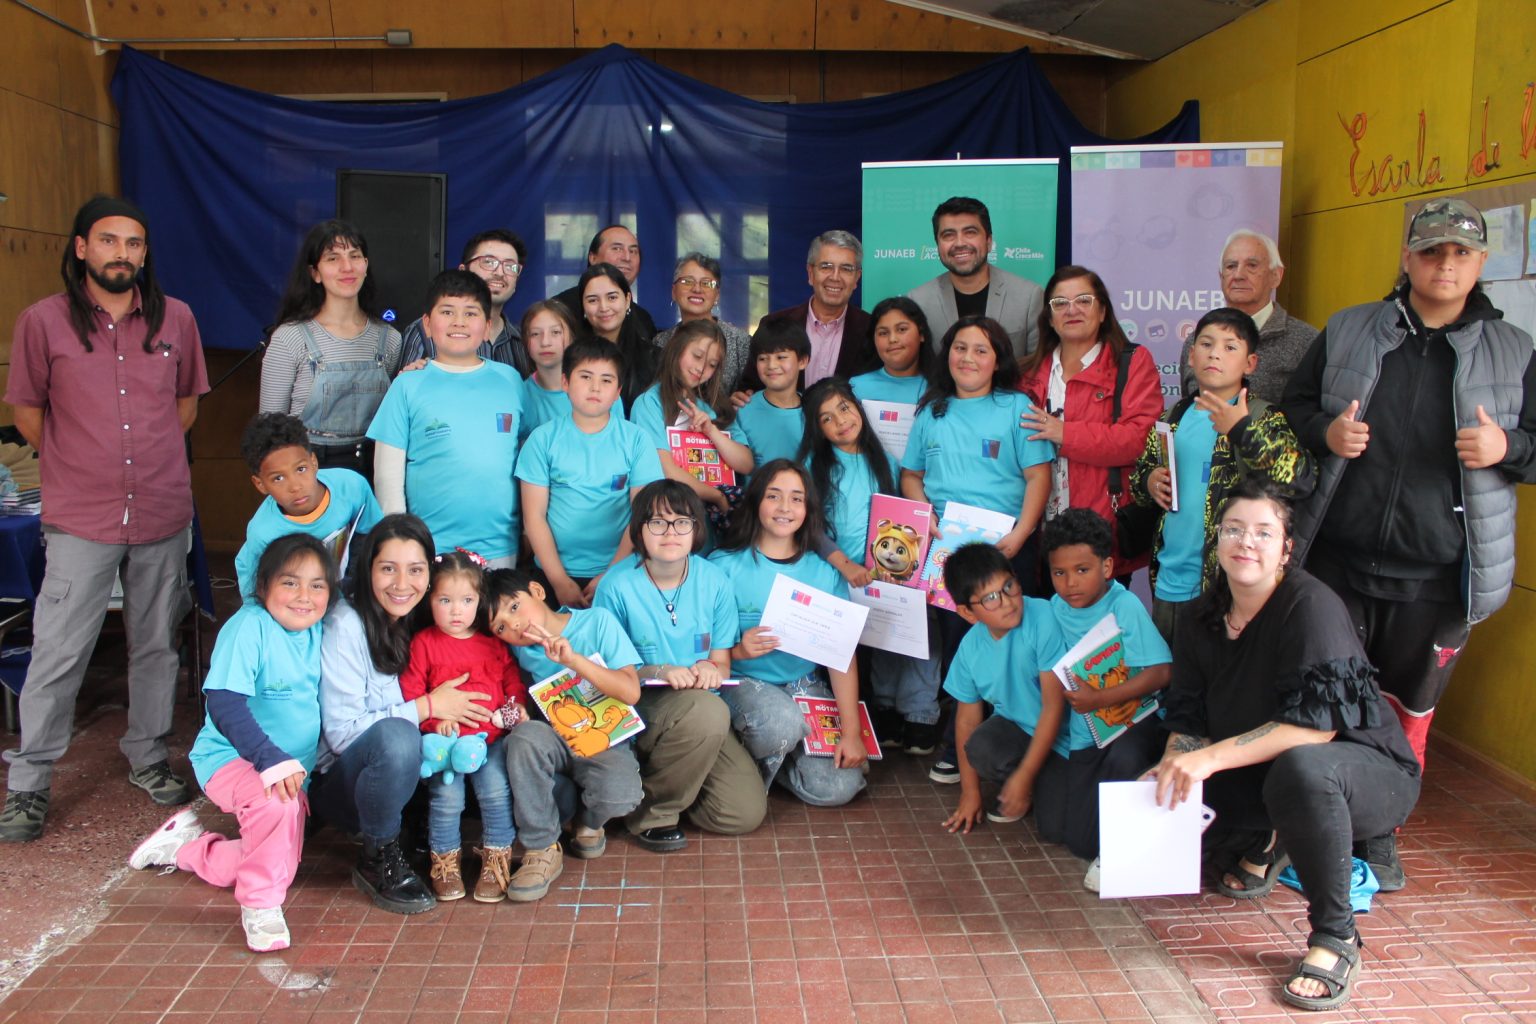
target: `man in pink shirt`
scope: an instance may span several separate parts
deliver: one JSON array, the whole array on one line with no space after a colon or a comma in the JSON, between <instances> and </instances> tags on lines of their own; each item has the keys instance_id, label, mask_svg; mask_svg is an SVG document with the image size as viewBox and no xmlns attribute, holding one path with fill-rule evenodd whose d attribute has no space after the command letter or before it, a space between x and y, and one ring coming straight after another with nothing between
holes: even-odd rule
<instances>
[{"instance_id":1,"label":"man in pink shirt","mask_svg":"<svg viewBox=\"0 0 1536 1024\"><path fill-rule=\"evenodd\" d=\"M851 303L862 269L862 247L858 239L848 231L836 230L822 233L810 245L807 262L808 280L813 295L803 304L768 313L759 323L759 328L778 323L792 323L805 329L813 350L801 383L801 391L826 377L836 375L848 379L876 368L880 364L869 339L869 314ZM751 365L742 378L743 392L754 392L762 387ZM744 404L748 393L737 404Z\"/></svg>"},{"instance_id":2,"label":"man in pink shirt","mask_svg":"<svg viewBox=\"0 0 1536 1024\"><path fill-rule=\"evenodd\" d=\"M189 307L161 292L150 261L146 216L126 200L97 195L78 211L61 269L66 289L25 309L16 322L5 400L12 404L17 428L40 456L46 573L34 610L32 661L20 699L21 745L3 755L10 764L6 802L0 817L0 841L30 841L41 836L54 763L65 753L72 731L75 701L106 612L115 576L121 575L128 646L129 725L120 745L130 764L129 780L162 805L190 801L191 789L169 767L166 740L171 731L178 662L172 634L186 603L186 558L193 507L184 435L196 416L198 396L209 391L199 334Z\"/></svg>"}]
</instances>

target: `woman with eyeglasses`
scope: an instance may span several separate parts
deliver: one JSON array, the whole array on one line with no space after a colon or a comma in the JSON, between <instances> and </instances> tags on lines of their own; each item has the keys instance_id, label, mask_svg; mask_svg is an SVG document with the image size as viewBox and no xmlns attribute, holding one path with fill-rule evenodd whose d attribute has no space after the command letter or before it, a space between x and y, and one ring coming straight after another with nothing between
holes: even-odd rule
<instances>
[{"instance_id":1,"label":"woman with eyeglasses","mask_svg":"<svg viewBox=\"0 0 1536 1024\"><path fill-rule=\"evenodd\" d=\"M687 485L672 479L648 483L635 494L628 530L636 555L609 570L597 587L593 606L608 609L618 618L643 661L639 671L643 684L638 710L646 729L636 739L635 749L641 763L644 800L626 818L627 829L640 847L660 854L685 848L688 839L679 826L683 814L704 831L734 835L754 831L766 813L766 791L756 764L731 730L731 710L718 691L731 672L731 650L739 638L738 613L731 583L722 570L699 555L707 537L703 502Z\"/></svg>"},{"instance_id":2,"label":"woman with eyeglasses","mask_svg":"<svg viewBox=\"0 0 1536 1024\"><path fill-rule=\"evenodd\" d=\"M1030 395L1035 406L1021 417L1020 426L1031 431L1031 440L1047 440L1058 446L1045 518L1050 519L1068 507L1089 508L1114 523L1117 508L1132 501L1129 491L1131 471L1164 405L1158 369L1147 348L1130 344L1116 318L1107 287L1096 273L1078 265L1060 267L1045 286L1046 304L1039 318L1040 345L1021 364L1021 389ZM1114 570L1118 578L1147 563L1145 555L1134 560L1117 551ZM1114 413L1118 393L1119 414Z\"/></svg>"},{"instance_id":3,"label":"woman with eyeglasses","mask_svg":"<svg viewBox=\"0 0 1536 1024\"><path fill-rule=\"evenodd\" d=\"M663 349L678 326L693 320L708 319L718 326L725 340L725 352L718 373L724 395L732 394L748 362L751 336L744 328L720 319L716 311L722 282L720 261L693 250L678 260L674 270L672 297L679 314L679 324L657 333L653 341L657 349Z\"/></svg>"},{"instance_id":4,"label":"woman with eyeglasses","mask_svg":"<svg viewBox=\"0 0 1536 1024\"><path fill-rule=\"evenodd\" d=\"M1304 1009L1331 1009L1347 1001L1359 971L1361 946L1349 895L1355 880L1351 842L1390 833L1405 820L1419 798L1420 767L1397 719L1387 704L1342 601L1326 584L1291 566L1291 509L1272 482L1249 478L1235 487L1217 515L1218 574L1190 616L1179 623L1164 724L1170 735L1163 759L1150 774L1156 778L1158 803L1171 806L1194 796L1194 785L1204 783L1199 799L1216 811L1215 826L1206 833L1205 850L1219 892L1234 899L1254 899L1269 893L1288 859L1308 900L1309 949L1279 993L1286 1002Z\"/></svg>"},{"instance_id":5,"label":"woman with eyeglasses","mask_svg":"<svg viewBox=\"0 0 1536 1024\"><path fill-rule=\"evenodd\" d=\"M368 261L366 240L356 227L342 220L328 220L315 225L305 238L289 276L276 321L263 355L258 411L287 413L303 419L321 468L350 468L372 481L372 443L364 436L399 364L402 336L380 318Z\"/></svg>"}]
</instances>

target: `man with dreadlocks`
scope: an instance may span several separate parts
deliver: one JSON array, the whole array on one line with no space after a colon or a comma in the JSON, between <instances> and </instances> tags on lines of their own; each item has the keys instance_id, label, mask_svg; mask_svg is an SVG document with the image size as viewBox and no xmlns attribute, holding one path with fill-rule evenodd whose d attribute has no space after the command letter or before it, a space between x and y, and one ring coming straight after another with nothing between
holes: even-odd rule
<instances>
[{"instance_id":1,"label":"man with dreadlocks","mask_svg":"<svg viewBox=\"0 0 1536 1024\"><path fill-rule=\"evenodd\" d=\"M60 265L66 289L25 309L16 322L6 393L19 431L40 455L46 572L34 613L32 660L20 699L21 747L4 753L10 765L6 802L0 817L0 841L36 840L42 833L54 763L65 753L72 731L75 702L112 593L114 576L121 574L128 645L129 724L120 745L131 766L129 780L163 806L187 803L192 791L169 767L166 739L170 732L178 663L172 640L176 621L184 607L186 553L193 506L184 435L196 416L198 396L209 391L199 333L187 304L164 295L153 274L145 215L129 201L97 195L79 209Z\"/></svg>"}]
</instances>

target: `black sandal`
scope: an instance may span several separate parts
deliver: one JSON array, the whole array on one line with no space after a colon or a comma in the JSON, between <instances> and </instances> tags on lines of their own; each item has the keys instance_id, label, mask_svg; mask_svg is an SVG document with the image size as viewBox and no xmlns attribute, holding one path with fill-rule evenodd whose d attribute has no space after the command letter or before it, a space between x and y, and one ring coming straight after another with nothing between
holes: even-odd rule
<instances>
[{"instance_id":1,"label":"black sandal","mask_svg":"<svg viewBox=\"0 0 1536 1024\"><path fill-rule=\"evenodd\" d=\"M1215 888L1220 893L1233 899L1255 899L1266 895L1273 890L1280 872L1289 862L1288 856L1279 844L1277 836L1271 833L1268 848L1256 851L1250 849L1217 876L1215 880ZM1264 868L1264 874L1256 874L1242 866L1245 861ZM1243 888L1227 885L1225 879L1228 875L1236 878Z\"/></svg>"},{"instance_id":2,"label":"black sandal","mask_svg":"<svg viewBox=\"0 0 1536 1024\"><path fill-rule=\"evenodd\" d=\"M1308 938L1308 947L1325 949L1336 954L1338 959L1332 967L1326 969L1302 960L1282 986L1281 995L1286 1002L1301 1009L1312 1011L1334 1009L1346 1003L1352 995L1352 988L1360 972L1362 943L1357 932L1353 940L1343 940L1325 933L1312 932ZM1327 990L1327 995L1314 997L1302 996L1292 991L1290 987L1296 980L1307 979L1321 982Z\"/></svg>"}]
</instances>

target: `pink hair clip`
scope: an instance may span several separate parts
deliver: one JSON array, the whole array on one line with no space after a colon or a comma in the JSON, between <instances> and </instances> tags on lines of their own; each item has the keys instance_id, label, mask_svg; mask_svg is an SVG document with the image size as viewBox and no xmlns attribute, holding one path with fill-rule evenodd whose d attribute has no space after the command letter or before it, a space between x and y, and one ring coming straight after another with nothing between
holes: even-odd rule
<instances>
[{"instance_id":1,"label":"pink hair clip","mask_svg":"<svg viewBox=\"0 0 1536 1024\"><path fill-rule=\"evenodd\" d=\"M473 563L482 570L488 569L489 565L488 560L479 554L463 547L456 547L455 550L463 554Z\"/></svg>"}]
</instances>

